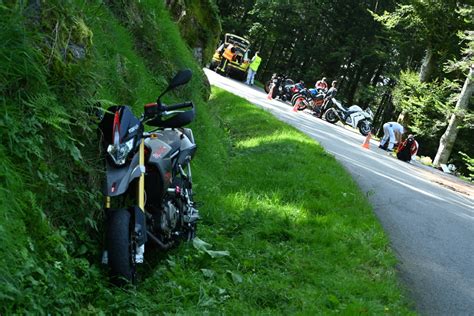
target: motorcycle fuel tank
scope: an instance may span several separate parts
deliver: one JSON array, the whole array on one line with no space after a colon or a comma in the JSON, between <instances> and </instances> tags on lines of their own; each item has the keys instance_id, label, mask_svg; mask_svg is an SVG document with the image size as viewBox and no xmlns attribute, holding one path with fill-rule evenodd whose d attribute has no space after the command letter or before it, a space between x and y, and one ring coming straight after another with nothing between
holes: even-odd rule
<instances>
[{"instance_id":1,"label":"motorcycle fuel tank","mask_svg":"<svg viewBox=\"0 0 474 316\"><path fill-rule=\"evenodd\" d=\"M145 140L145 146L150 150L149 158L147 164L148 165L156 167L162 182L159 186L159 191L165 191L170 185L174 176L174 168L176 163L181 164L185 164L187 159L191 159L194 154L196 147L193 141L194 140L190 129L183 129L183 131L172 129L165 129L158 132L152 133L150 137Z\"/></svg>"}]
</instances>

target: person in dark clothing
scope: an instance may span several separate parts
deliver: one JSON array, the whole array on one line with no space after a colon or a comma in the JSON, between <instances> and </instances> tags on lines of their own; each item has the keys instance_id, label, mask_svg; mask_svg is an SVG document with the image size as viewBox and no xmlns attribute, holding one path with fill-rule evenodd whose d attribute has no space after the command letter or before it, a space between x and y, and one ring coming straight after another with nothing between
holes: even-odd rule
<instances>
[{"instance_id":1,"label":"person in dark clothing","mask_svg":"<svg viewBox=\"0 0 474 316\"><path fill-rule=\"evenodd\" d=\"M419 147L418 142L417 142L412 134L410 134L405 141L401 143L398 147L397 152L397 157L398 159L406 162L411 162L409 161L414 160L417 153Z\"/></svg>"}]
</instances>

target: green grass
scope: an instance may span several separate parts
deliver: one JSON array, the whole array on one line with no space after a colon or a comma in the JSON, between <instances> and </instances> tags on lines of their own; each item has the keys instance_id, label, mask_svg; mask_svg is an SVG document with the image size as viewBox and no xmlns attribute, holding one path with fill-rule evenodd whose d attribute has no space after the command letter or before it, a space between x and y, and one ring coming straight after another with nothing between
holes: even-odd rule
<instances>
[{"instance_id":1,"label":"green grass","mask_svg":"<svg viewBox=\"0 0 474 316\"><path fill-rule=\"evenodd\" d=\"M148 1L133 2L69 1L50 0L41 4L41 19L30 18L23 3L0 6L0 40L0 140L0 314L97 314L103 312L110 314L205 314L237 314L392 313L407 314L409 310L398 287L393 267L395 260L367 202L343 169L313 141L242 100L216 89L209 103L202 101L208 92L199 69L162 2ZM130 104L139 115L144 104L153 101L176 70L185 67L193 69L195 78L185 88L167 95L165 102L192 100L196 102L198 115L192 126L199 147L193 167L197 200L202 202L199 237L213 245L198 249L186 244L163 255L150 252L142 270L143 280L137 288L116 289L107 282L107 271L99 264L103 238L100 186L101 172L95 126L88 113L94 102ZM69 42L85 46L86 58L77 61L63 51Z\"/></svg>"},{"instance_id":2,"label":"green grass","mask_svg":"<svg viewBox=\"0 0 474 316\"><path fill-rule=\"evenodd\" d=\"M205 261L194 260L190 262L176 258L180 265L195 266L195 270L203 269L215 271L212 278L197 274L200 291L204 291L208 310L228 313L287 314L301 313L306 314L338 312L379 314L385 312L406 314L410 312L397 282L394 267L396 262L381 228L374 216L370 205L345 170L315 142L296 130L280 122L268 113L249 104L244 100L213 87L213 93L207 108L220 127L214 131L227 150L212 164L213 178L204 177L209 173L209 161L202 161L216 146L212 144L202 144L199 149L197 163L199 171L195 173L196 189L205 204L202 210L203 220L200 237L214 245L215 249L230 251L230 257L212 260L203 254ZM242 282L234 280L228 270L242 277Z\"/></svg>"},{"instance_id":3,"label":"green grass","mask_svg":"<svg viewBox=\"0 0 474 316\"><path fill-rule=\"evenodd\" d=\"M264 89L265 85L265 84L260 81L255 80L254 84L256 85L254 86L260 87L258 88Z\"/></svg>"}]
</instances>

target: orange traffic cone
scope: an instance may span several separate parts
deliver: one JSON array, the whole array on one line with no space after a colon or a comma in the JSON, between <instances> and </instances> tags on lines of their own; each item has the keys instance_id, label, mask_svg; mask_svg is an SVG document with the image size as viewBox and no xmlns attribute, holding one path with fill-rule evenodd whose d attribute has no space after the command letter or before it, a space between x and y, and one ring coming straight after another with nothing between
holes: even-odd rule
<instances>
[{"instance_id":1,"label":"orange traffic cone","mask_svg":"<svg viewBox=\"0 0 474 316\"><path fill-rule=\"evenodd\" d=\"M363 143L362 146L364 148L369 149L371 136L371 132L369 132L366 137L366 138Z\"/></svg>"},{"instance_id":2,"label":"orange traffic cone","mask_svg":"<svg viewBox=\"0 0 474 316\"><path fill-rule=\"evenodd\" d=\"M272 100L273 90L273 84L272 87L271 87L267 96L267 99Z\"/></svg>"}]
</instances>

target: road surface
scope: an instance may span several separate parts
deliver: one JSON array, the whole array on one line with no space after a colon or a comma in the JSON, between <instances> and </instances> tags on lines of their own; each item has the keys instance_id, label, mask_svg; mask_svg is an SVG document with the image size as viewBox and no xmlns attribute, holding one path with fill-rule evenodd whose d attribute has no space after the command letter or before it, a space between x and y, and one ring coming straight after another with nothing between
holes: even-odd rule
<instances>
[{"instance_id":1,"label":"road surface","mask_svg":"<svg viewBox=\"0 0 474 316\"><path fill-rule=\"evenodd\" d=\"M377 147L378 143L372 140L369 150L360 147L365 138L354 130L331 124L303 112L292 112L290 105L274 100L268 100L263 90L223 77L205 68L210 83L242 97L270 112L279 119L297 128L317 141L341 162L359 185L362 191L366 192L399 260L398 269L403 284L408 290L418 312L427 315L474 315L474 187L461 182L453 177L447 177L436 170L419 165L406 163L396 159Z\"/></svg>"}]
</instances>

